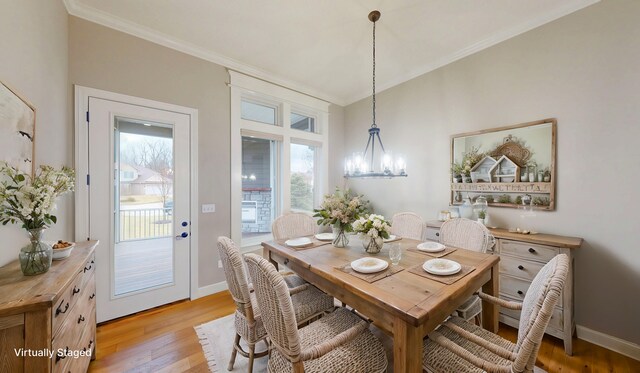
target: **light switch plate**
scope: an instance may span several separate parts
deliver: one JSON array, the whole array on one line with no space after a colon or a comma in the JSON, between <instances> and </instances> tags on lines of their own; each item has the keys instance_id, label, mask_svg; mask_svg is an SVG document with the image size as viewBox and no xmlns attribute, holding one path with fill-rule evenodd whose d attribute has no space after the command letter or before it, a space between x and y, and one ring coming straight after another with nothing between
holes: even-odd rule
<instances>
[{"instance_id":1,"label":"light switch plate","mask_svg":"<svg viewBox=\"0 0 640 373\"><path fill-rule=\"evenodd\" d=\"M215 212L215 204L203 204L202 207L202 213L211 213Z\"/></svg>"}]
</instances>

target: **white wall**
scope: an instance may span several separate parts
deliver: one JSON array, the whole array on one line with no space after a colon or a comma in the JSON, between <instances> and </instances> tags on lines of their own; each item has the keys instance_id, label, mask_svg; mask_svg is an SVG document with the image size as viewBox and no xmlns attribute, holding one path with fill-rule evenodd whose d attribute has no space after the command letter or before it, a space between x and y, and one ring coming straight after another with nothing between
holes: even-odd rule
<instances>
[{"instance_id":1,"label":"white wall","mask_svg":"<svg viewBox=\"0 0 640 373\"><path fill-rule=\"evenodd\" d=\"M0 0L0 70L0 79L16 90L36 107L36 165L47 164L55 166L72 165L73 138L72 122L69 120L67 86L67 13L61 1L23 0L19 1ZM0 251L0 266L16 259L20 248L28 242L26 235L19 225L0 227L0 240L2 244ZM73 236L73 195L68 195L58 201L58 223L48 231L45 238L54 240L61 239L71 240Z\"/></svg>"},{"instance_id":2,"label":"white wall","mask_svg":"<svg viewBox=\"0 0 640 373\"><path fill-rule=\"evenodd\" d=\"M640 90L640 1L628 0L604 1L381 93L377 98L379 126L387 149L407 154L409 178L401 180L350 180L351 186L371 199L378 211L386 215L405 210L414 210L430 220L447 205L449 197L449 135L553 117L558 119L556 212L539 212L535 224L538 231L585 238L584 246L576 251L575 312L577 324L638 344L640 340L640 254L638 236L640 219ZM345 153L360 150L370 118L370 98L345 107L346 136ZM489 208L493 222L502 227L514 226L519 219L517 210Z\"/></svg>"}]
</instances>

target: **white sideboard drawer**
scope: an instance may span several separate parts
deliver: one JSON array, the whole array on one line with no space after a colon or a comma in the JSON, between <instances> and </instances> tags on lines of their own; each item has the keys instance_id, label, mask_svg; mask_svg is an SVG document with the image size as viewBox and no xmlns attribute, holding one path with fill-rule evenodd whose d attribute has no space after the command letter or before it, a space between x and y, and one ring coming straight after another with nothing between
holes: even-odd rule
<instances>
[{"instance_id":1,"label":"white sideboard drawer","mask_svg":"<svg viewBox=\"0 0 640 373\"><path fill-rule=\"evenodd\" d=\"M439 228L430 227L426 227L425 232L425 239L439 242L440 238L440 232Z\"/></svg>"},{"instance_id":2,"label":"white sideboard drawer","mask_svg":"<svg viewBox=\"0 0 640 373\"><path fill-rule=\"evenodd\" d=\"M500 248L502 254L518 256L529 260L533 260L546 263L559 254L559 249L554 247L540 245L517 241L502 239L500 243L501 247Z\"/></svg>"},{"instance_id":3,"label":"white sideboard drawer","mask_svg":"<svg viewBox=\"0 0 640 373\"><path fill-rule=\"evenodd\" d=\"M499 265L500 269L500 273L522 278L527 280L532 281L539 271L542 269L543 265L542 263L535 262L526 260L522 258L508 256L504 255L506 256L501 256Z\"/></svg>"}]
</instances>

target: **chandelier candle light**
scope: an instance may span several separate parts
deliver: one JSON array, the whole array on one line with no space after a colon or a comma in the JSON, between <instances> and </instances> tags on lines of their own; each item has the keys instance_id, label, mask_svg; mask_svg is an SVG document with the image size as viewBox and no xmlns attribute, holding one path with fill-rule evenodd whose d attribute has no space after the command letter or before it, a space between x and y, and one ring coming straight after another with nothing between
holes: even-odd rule
<instances>
[{"instance_id":1,"label":"chandelier candle light","mask_svg":"<svg viewBox=\"0 0 640 373\"><path fill-rule=\"evenodd\" d=\"M386 152L380 137L380 130L376 123L376 104L375 71L376 65L375 60L376 56L375 49L375 34L376 23L380 18L381 15L379 11L375 10L369 13L368 18L373 24L373 42L372 107L372 124L368 131L369 136L364 153L357 152L345 160L345 167L344 176L347 178L379 178L406 177L406 161L404 157L399 155L394 158L391 152ZM376 139L378 143L382 154L379 160L380 168L376 170Z\"/></svg>"}]
</instances>

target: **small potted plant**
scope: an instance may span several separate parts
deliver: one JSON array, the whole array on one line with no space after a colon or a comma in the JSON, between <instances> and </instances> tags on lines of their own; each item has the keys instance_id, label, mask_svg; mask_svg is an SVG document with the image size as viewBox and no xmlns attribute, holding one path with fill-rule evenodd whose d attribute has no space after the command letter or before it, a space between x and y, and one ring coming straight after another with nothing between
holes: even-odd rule
<instances>
[{"instance_id":1,"label":"small potted plant","mask_svg":"<svg viewBox=\"0 0 640 373\"><path fill-rule=\"evenodd\" d=\"M371 254L375 254L379 253L383 245L384 239L388 239L391 225L382 215L371 214L370 216L360 218L353 223L353 231L359 234L366 252Z\"/></svg>"},{"instance_id":2,"label":"small potted plant","mask_svg":"<svg viewBox=\"0 0 640 373\"><path fill-rule=\"evenodd\" d=\"M462 168L461 164L457 163L453 163L451 167L452 177L453 184L454 183L458 183L462 182L462 176L461 174Z\"/></svg>"},{"instance_id":3,"label":"small potted plant","mask_svg":"<svg viewBox=\"0 0 640 373\"><path fill-rule=\"evenodd\" d=\"M460 172L464 183L471 183L472 181L470 174L472 168L485 157L485 154L479 152L479 147L472 147L469 151L464 153L463 156Z\"/></svg>"},{"instance_id":4,"label":"small potted plant","mask_svg":"<svg viewBox=\"0 0 640 373\"><path fill-rule=\"evenodd\" d=\"M498 197L498 203L508 204L511 203L511 198L509 195L505 194L504 194Z\"/></svg>"},{"instance_id":5,"label":"small potted plant","mask_svg":"<svg viewBox=\"0 0 640 373\"><path fill-rule=\"evenodd\" d=\"M543 172L543 181L546 182L550 182L551 178L551 173L549 168L547 167L546 167Z\"/></svg>"},{"instance_id":6,"label":"small potted plant","mask_svg":"<svg viewBox=\"0 0 640 373\"><path fill-rule=\"evenodd\" d=\"M477 221L482 224L485 225L486 213L486 211L479 211L478 213L478 217Z\"/></svg>"}]
</instances>

